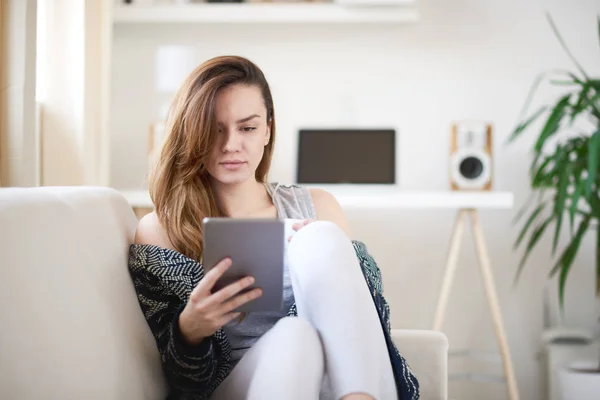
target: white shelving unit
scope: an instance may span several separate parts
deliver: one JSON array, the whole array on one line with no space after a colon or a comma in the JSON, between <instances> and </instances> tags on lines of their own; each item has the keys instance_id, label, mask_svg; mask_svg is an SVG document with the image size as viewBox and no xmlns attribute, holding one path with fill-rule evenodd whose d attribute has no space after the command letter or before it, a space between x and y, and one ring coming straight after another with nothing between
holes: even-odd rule
<instances>
[{"instance_id":1,"label":"white shelving unit","mask_svg":"<svg viewBox=\"0 0 600 400\"><path fill-rule=\"evenodd\" d=\"M405 5L358 6L328 3L197 3L195 4L149 5L119 5L114 8L113 23L118 24L157 23L363 23L413 23L419 21L419 14L413 6Z\"/></svg>"},{"instance_id":2,"label":"white shelving unit","mask_svg":"<svg viewBox=\"0 0 600 400\"><path fill-rule=\"evenodd\" d=\"M140 60L145 60L143 77L149 82L144 86L134 78L135 84L146 88L156 83L150 78L157 47L172 44L189 44L191 36L193 45L201 48L205 41L209 41L212 50L202 49L213 55L221 54L214 45L219 39L218 35L208 35L206 30L227 28L232 30L251 31L255 28L261 33L264 26L272 27L277 32L297 29L310 32L312 27L325 28L332 31L350 29L376 30L383 25L387 28L400 27L419 22L418 0L345 0L293 2L281 1L265 2L221 3L179 2L175 0L134 0L131 5L119 0L102 0L102 47L104 67L98 78L104 81L102 85L111 88L103 99L104 108L102 128L106 150L106 184L110 186L137 186L144 177L140 161L141 155L137 148L131 158L138 178L132 178L133 173L117 179L110 172L123 163L124 156L118 151L112 151L111 147L116 143L120 146L134 136L139 139L140 146L147 146L148 127L155 122L150 114L143 124L133 118L135 126L125 121L128 117L122 114L120 89L132 82L123 77L136 72L130 68L134 64L141 68ZM150 107L151 102L157 101L147 89L143 100L134 106L136 115L141 114L140 107ZM244 45L243 33L235 44L236 52ZM204 33L195 37L189 33L198 27ZM308 40L321 40L313 35ZM126 47L132 47L132 52L128 53ZM162 38L157 32L166 32ZM283 44L275 40L275 46ZM136 44L138 38L141 45Z\"/></svg>"}]
</instances>

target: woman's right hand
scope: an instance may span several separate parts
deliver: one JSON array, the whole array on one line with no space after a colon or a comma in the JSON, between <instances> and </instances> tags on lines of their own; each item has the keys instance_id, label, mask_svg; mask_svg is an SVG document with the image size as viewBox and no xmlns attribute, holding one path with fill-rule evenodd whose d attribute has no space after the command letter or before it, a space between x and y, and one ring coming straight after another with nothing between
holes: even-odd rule
<instances>
[{"instance_id":1,"label":"woman's right hand","mask_svg":"<svg viewBox=\"0 0 600 400\"><path fill-rule=\"evenodd\" d=\"M203 339L212 335L225 324L238 317L242 313L233 311L240 306L261 296L262 290L257 288L241 294L239 293L254 283L254 277L246 277L228 285L216 292L212 293L213 286L223 274L232 264L231 258L224 258L213 267L196 286L190 295L188 302L179 317L179 329L187 343L194 345L199 344Z\"/></svg>"}]
</instances>

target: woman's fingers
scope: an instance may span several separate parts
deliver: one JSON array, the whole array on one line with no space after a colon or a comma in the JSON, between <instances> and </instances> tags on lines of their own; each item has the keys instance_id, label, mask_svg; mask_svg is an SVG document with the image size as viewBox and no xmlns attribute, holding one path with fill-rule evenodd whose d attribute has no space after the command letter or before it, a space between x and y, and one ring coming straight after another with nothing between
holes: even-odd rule
<instances>
[{"instance_id":1,"label":"woman's fingers","mask_svg":"<svg viewBox=\"0 0 600 400\"><path fill-rule=\"evenodd\" d=\"M292 229L297 231L303 227L314 221L313 219L306 219L306 220L294 223L292 226Z\"/></svg>"},{"instance_id":2,"label":"woman's fingers","mask_svg":"<svg viewBox=\"0 0 600 400\"><path fill-rule=\"evenodd\" d=\"M239 318L241 314L241 312L232 312L222 315L219 319L218 324L221 328L222 327L233 320Z\"/></svg>"},{"instance_id":3,"label":"woman's fingers","mask_svg":"<svg viewBox=\"0 0 600 400\"><path fill-rule=\"evenodd\" d=\"M225 314L261 296L262 294L262 289L256 288L252 290L241 294L239 294L222 305L220 312L221 314Z\"/></svg>"},{"instance_id":4,"label":"woman's fingers","mask_svg":"<svg viewBox=\"0 0 600 400\"><path fill-rule=\"evenodd\" d=\"M292 226L292 228L294 231L298 231L302 228L311 223L315 221L314 219L307 219L302 221L294 223ZM293 236L288 236L287 241L289 242L291 241Z\"/></svg>"},{"instance_id":5,"label":"woman's fingers","mask_svg":"<svg viewBox=\"0 0 600 400\"><path fill-rule=\"evenodd\" d=\"M207 305L218 307L223 303L236 295L240 292L252 285L256 280L252 277L246 277L238 280L224 287L218 291L212 294L207 300Z\"/></svg>"},{"instance_id":6,"label":"woman's fingers","mask_svg":"<svg viewBox=\"0 0 600 400\"><path fill-rule=\"evenodd\" d=\"M198 302L209 295L213 287L218 280L223 274L232 264L232 260L229 258L225 258L220 261L212 268L206 274L195 287L190 295L190 299L195 302Z\"/></svg>"}]
</instances>

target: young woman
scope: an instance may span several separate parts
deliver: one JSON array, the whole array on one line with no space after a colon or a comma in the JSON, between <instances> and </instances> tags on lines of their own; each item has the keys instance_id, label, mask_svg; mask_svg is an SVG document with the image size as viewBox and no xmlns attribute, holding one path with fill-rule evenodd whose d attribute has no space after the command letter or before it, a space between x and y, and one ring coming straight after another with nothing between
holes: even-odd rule
<instances>
[{"instance_id":1,"label":"young woman","mask_svg":"<svg viewBox=\"0 0 600 400\"><path fill-rule=\"evenodd\" d=\"M347 399L415 399L419 397L418 382L391 341L388 306L382 295L379 270L361 242L351 240L347 221L336 199L326 191L268 182L267 178L276 136L274 105L268 84L260 69L246 58L227 56L208 60L190 74L175 97L169 117L168 134L149 182L155 211L140 220L134 243L131 247L129 267L144 315L156 339L172 399ZM231 310L261 295L260 289L240 293L254 282L250 276L212 294L211 288L233 260L222 260L205 274L201 263L203 246L202 221L205 216L224 216L234 218L277 218L297 221L286 249L288 261L284 267L285 307L281 312L256 312L241 316Z\"/></svg>"}]
</instances>

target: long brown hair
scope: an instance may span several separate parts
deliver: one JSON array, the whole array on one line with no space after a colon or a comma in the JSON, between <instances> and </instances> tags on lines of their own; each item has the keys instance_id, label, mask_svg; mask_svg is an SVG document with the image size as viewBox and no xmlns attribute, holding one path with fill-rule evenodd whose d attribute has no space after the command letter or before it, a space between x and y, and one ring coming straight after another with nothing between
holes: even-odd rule
<instances>
[{"instance_id":1,"label":"long brown hair","mask_svg":"<svg viewBox=\"0 0 600 400\"><path fill-rule=\"evenodd\" d=\"M208 60L197 67L185 80L173 99L166 125L166 138L162 145L159 157L149 177L149 191L158 218L170 241L178 252L201 262L203 245L202 221L204 217L225 216L219 207L211 187L208 173L205 166L216 142L215 99L221 89L235 84L254 85L260 89L267 111L267 123L270 127L270 138L255 174L257 182L266 182L268 172L272 157L275 135L274 107L270 89L262 71L248 59L237 56L221 56Z\"/></svg>"}]
</instances>

